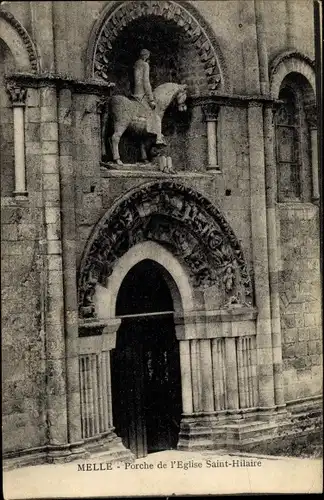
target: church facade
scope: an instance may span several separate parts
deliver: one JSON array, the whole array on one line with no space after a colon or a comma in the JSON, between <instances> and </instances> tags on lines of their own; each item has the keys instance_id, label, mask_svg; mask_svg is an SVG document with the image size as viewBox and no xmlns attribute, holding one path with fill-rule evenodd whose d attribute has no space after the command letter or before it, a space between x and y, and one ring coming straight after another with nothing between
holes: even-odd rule
<instances>
[{"instance_id":1,"label":"church facade","mask_svg":"<svg viewBox=\"0 0 324 500\"><path fill-rule=\"evenodd\" d=\"M261 450L284 437L317 432L321 419L322 367L318 148L313 5L312 0L142 1L0 2L1 91L1 167L3 424L4 456L7 466L71 460L100 452L109 460L130 460L163 449L208 449ZM134 65L144 48L151 54L147 65L154 102L133 96ZM158 148L148 124L151 117L159 117L165 145Z\"/></svg>"}]
</instances>

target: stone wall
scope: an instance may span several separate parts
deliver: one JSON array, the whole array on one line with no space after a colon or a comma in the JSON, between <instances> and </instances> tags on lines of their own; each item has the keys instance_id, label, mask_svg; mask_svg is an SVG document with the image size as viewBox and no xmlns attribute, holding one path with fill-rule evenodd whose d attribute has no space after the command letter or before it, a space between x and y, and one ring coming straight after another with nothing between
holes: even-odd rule
<instances>
[{"instance_id":1,"label":"stone wall","mask_svg":"<svg viewBox=\"0 0 324 500\"><path fill-rule=\"evenodd\" d=\"M5 85L4 75L12 70L14 66L13 58L9 49L4 42L0 39L0 58L2 62L0 68L0 105L1 111L0 134L1 166L1 196L12 196L14 189L14 146L13 139L14 135L13 126L13 112L11 103Z\"/></svg>"},{"instance_id":2,"label":"stone wall","mask_svg":"<svg viewBox=\"0 0 324 500\"><path fill-rule=\"evenodd\" d=\"M57 424L58 436L53 431L51 440L65 442L66 414L63 408L66 400L65 387L65 349L63 333L63 307L60 208L63 215L65 259L64 293L71 289L66 307L65 327L73 328L77 336L76 283L75 275L82 253L94 226L115 201L129 190L158 178L159 174L105 172L100 168L101 148L99 115L96 105L99 96L66 90L46 89L28 89L25 114L27 198L21 201L14 198L13 126L11 105L4 88L0 84L1 123L2 169L5 173L2 196L2 273L3 427L5 451L42 446L49 441L45 390L53 388L52 418ZM277 210L280 258L280 286L285 395L286 401L321 394L321 352L318 208L314 204L281 204ZM240 241L249 267L253 271L251 224L251 183L246 102L243 106L221 105L218 124L218 160L220 172L212 175L207 172L207 133L202 111L197 105L183 118L166 134L177 175L175 181L194 188L219 207ZM91 30L107 3L103 1L83 2L5 2L4 7L15 15L38 45L43 70L66 74L72 78L86 78L86 56ZM259 80L254 7L253 0L191 2L206 20L213 31L225 63L230 90L237 94L258 94ZM292 45L313 58L312 17L312 1L304 0L297 12L297 2L278 1L264 2L269 60ZM201 85L201 63L197 58L184 76L189 79L192 89ZM50 385L45 361L50 347L55 374ZM45 337L45 322L53 319L48 312L55 312L51 341ZM51 254L45 255L44 242L51 239ZM213 294L210 290L209 308L213 308ZM70 402L69 419L73 408Z\"/></svg>"},{"instance_id":3,"label":"stone wall","mask_svg":"<svg viewBox=\"0 0 324 500\"><path fill-rule=\"evenodd\" d=\"M250 171L248 153L248 142L246 126L247 114L247 107L236 107L224 106L221 110L219 121L218 145L220 173L209 174L207 170L206 127L200 106L192 109L192 119L189 130L185 135L178 134L176 129L172 136L167 138L177 175L172 178L176 181L192 187L202 194L214 204L219 207L241 243L248 266L252 269L252 254L250 208ZM100 169L100 149L99 116L96 110L96 96L75 94L73 98L73 124L72 128L73 158L77 185L76 194L77 255L79 263L88 238L94 226L115 201L128 191L159 178L159 174L140 172L133 166L133 172L122 172Z\"/></svg>"},{"instance_id":4,"label":"stone wall","mask_svg":"<svg viewBox=\"0 0 324 500\"><path fill-rule=\"evenodd\" d=\"M283 347L282 346L285 392L285 399L289 401L321 393L322 373L321 309L321 298L319 248L319 224L318 209L315 205L307 204L281 204L278 211L280 219L280 240L281 262L279 277L280 283L279 287L281 302L281 323Z\"/></svg>"},{"instance_id":5,"label":"stone wall","mask_svg":"<svg viewBox=\"0 0 324 500\"><path fill-rule=\"evenodd\" d=\"M46 382L44 325L45 304L44 299L44 287L43 222L41 168L38 143L39 137L39 124L36 116L39 111L35 95L32 91L27 95L26 118L26 164L28 197L24 200L17 200L12 195L2 199L1 216L1 244L2 328L2 361L3 419L4 451L41 446L46 443L46 396L45 392Z\"/></svg>"},{"instance_id":6,"label":"stone wall","mask_svg":"<svg viewBox=\"0 0 324 500\"><path fill-rule=\"evenodd\" d=\"M4 450L9 451L22 448L36 447L45 443L46 439L45 413L46 409L45 390L46 379L45 372L45 346L44 331L42 323L42 259L39 238L38 228L41 223L41 214L39 210L27 208L25 204L25 207L9 206L2 208L2 258L1 275L2 297L2 361L3 421Z\"/></svg>"}]
</instances>

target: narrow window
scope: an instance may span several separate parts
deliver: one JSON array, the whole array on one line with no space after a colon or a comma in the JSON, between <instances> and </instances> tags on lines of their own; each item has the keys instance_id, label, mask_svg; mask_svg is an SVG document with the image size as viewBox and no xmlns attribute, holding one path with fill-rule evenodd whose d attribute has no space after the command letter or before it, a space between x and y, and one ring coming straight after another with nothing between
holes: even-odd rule
<instances>
[{"instance_id":1,"label":"narrow window","mask_svg":"<svg viewBox=\"0 0 324 500\"><path fill-rule=\"evenodd\" d=\"M276 148L278 187L278 195L279 201L300 200L301 196L301 169L300 146L300 115L296 98L294 92L288 88L284 88L280 91L279 98L282 102L279 107L276 114Z\"/></svg>"}]
</instances>

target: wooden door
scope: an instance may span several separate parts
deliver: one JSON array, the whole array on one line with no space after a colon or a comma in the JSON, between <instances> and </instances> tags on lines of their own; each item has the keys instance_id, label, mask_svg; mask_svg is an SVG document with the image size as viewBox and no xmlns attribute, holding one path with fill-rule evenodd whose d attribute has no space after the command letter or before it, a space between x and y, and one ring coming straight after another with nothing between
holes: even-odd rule
<instances>
[{"instance_id":1,"label":"wooden door","mask_svg":"<svg viewBox=\"0 0 324 500\"><path fill-rule=\"evenodd\" d=\"M148 316L135 319L123 319L121 326L117 334L116 348L112 355L112 375L113 415L116 432L122 439L125 446L129 448L137 457L142 457L151 452L175 448L177 444L181 412L181 386L179 352L178 342L175 336L173 317L152 317Z\"/></svg>"}]
</instances>

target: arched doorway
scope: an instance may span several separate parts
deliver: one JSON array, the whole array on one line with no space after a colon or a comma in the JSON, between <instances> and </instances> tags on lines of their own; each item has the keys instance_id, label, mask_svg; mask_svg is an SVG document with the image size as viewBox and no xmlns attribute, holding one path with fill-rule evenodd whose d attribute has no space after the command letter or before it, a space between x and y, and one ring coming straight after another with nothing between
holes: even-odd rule
<instances>
[{"instance_id":1,"label":"arched doorway","mask_svg":"<svg viewBox=\"0 0 324 500\"><path fill-rule=\"evenodd\" d=\"M122 438L123 444L133 452L138 458L152 452L176 448L182 409L179 345L175 335L175 328L173 316L173 302L169 287L163 275L163 267L152 260L146 258L134 266L125 276L118 293L115 314L123 319L117 333L116 346L112 353L112 395L113 421L117 434Z\"/></svg>"}]
</instances>

